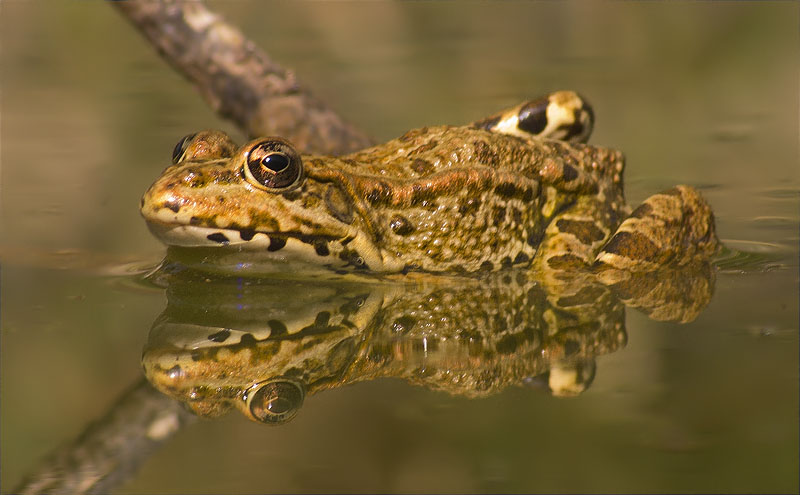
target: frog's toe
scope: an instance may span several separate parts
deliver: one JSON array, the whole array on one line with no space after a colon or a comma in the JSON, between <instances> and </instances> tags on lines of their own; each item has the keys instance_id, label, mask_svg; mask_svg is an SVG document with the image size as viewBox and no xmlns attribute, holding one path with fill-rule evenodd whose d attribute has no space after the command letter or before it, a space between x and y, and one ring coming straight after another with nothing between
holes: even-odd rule
<instances>
[{"instance_id":1,"label":"frog's toe","mask_svg":"<svg viewBox=\"0 0 800 495\"><path fill-rule=\"evenodd\" d=\"M681 266L694 260L707 260L717 252L719 244L715 231L714 217L709 205L695 189L689 186L682 185L652 196L643 202L621 225L596 257L595 268L605 267L631 271L651 270L666 266Z\"/></svg>"}]
</instances>

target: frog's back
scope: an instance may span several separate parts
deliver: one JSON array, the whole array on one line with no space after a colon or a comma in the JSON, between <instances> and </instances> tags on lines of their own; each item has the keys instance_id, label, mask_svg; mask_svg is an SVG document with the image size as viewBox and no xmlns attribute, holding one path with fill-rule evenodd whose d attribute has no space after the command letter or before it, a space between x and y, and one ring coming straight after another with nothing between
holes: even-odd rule
<instances>
[{"instance_id":1,"label":"frog's back","mask_svg":"<svg viewBox=\"0 0 800 495\"><path fill-rule=\"evenodd\" d=\"M348 184L354 198L363 198L364 203L359 210L369 218L372 234L390 256L402 257L409 269L460 271L492 270L500 267L529 262L536 254L545 229L555 215L587 196L606 203L613 210L622 208L621 174L623 165L623 155L615 150L543 138L529 138L488 131L474 126L441 126L415 129L392 141L336 159L309 156L305 158L310 176L337 175L337 181Z\"/></svg>"}]
</instances>

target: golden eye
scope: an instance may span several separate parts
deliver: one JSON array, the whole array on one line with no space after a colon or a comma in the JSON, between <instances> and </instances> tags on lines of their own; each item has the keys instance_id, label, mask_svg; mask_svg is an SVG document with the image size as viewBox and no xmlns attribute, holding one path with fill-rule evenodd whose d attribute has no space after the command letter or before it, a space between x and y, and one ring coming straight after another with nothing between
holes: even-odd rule
<instances>
[{"instance_id":1,"label":"golden eye","mask_svg":"<svg viewBox=\"0 0 800 495\"><path fill-rule=\"evenodd\" d=\"M302 160L294 148L285 140L278 138L268 138L254 145L247 154L244 169L245 177L255 186L269 191L282 192L295 188L302 182L303 174Z\"/></svg>"},{"instance_id":2,"label":"golden eye","mask_svg":"<svg viewBox=\"0 0 800 495\"><path fill-rule=\"evenodd\" d=\"M282 424L292 419L297 413L303 404L305 393L303 386L299 383L281 380L258 384L248 390L245 399L251 419L267 424Z\"/></svg>"}]
</instances>

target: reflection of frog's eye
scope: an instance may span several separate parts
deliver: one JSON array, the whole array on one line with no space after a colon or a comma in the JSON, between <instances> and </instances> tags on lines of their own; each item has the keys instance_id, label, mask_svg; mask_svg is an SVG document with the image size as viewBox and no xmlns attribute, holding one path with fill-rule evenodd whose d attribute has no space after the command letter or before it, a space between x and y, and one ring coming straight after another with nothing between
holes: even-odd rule
<instances>
[{"instance_id":1,"label":"reflection of frog's eye","mask_svg":"<svg viewBox=\"0 0 800 495\"><path fill-rule=\"evenodd\" d=\"M251 184L262 189L277 192L283 192L293 189L301 183L303 175L302 160L294 148L285 140L278 138L269 138L258 143L247 152L244 172L246 177Z\"/></svg>"},{"instance_id":2,"label":"reflection of frog's eye","mask_svg":"<svg viewBox=\"0 0 800 495\"><path fill-rule=\"evenodd\" d=\"M292 419L303 404L305 393L303 386L299 383L288 381L273 381L256 385L247 392L245 399L250 416L254 420L267 424L282 424Z\"/></svg>"},{"instance_id":3,"label":"reflection of frog's eye","mask_svg":"<svg viewBox=\"0 0 800 495\"><path fill-rule=\"evenodd\" d=\"M173 150L172 159L173 164L177 164L183 156L185 151L196 135L195 133L184 136L177 144Z\"/></svg>"}]
</instances>

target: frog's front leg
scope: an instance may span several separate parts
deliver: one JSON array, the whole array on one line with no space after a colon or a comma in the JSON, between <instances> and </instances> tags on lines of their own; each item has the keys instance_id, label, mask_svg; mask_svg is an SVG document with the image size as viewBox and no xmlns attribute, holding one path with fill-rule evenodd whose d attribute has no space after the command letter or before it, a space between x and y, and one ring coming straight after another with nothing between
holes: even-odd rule
<instances>
[{"instance_id":1,"label":"frog's front leg","mask_svg":"<svg viewBox=\"0 0 800 495\"><path fill-rule=\"evenodd\" d=\"M678 267L697 260L708 260L719 250L719 242L716 235L713 214L708 204L696 190L689 186L681 185L648 198L625 219L608 242L601 249L594 262L595 268L601 270L605 267L621 270L636 271L651 271L668 266Z\"/></svg>"}]
</instances>

